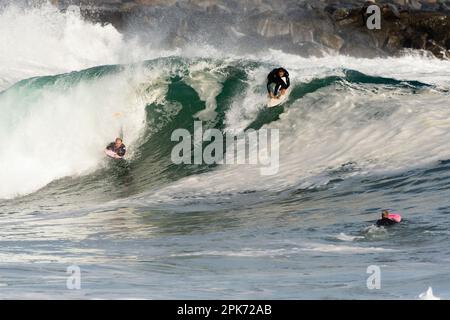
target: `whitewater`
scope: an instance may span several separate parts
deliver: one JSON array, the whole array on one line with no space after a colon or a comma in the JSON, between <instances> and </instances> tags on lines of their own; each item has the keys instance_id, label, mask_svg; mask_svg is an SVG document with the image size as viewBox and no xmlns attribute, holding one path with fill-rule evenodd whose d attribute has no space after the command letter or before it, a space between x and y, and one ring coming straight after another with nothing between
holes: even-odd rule
<instances>
[{"instance_id":1,"label":"whitewater","mask_svg":"<svg viewBox=\"0 0 450 320\"><path fill-rule=\"evenodd\" d=\"M449 277L450 145L449 73L450 63L412 51L399 57L367 59L327 53L322 57L302 57L271 48L263 52L243 54L222 51L207 44L193 43L182 49L160 49L154 44L141 41L138 35L125 35L112 26L85 21L75 6L64 12L48 4L26 9L13 5L0 9L0 170L0 298L176 298L343 299L415 299L430 286L440 298L450 297L450 285L443 280ZM194 120L202 120L205 128L216 128L225 133L243 134L248 130L278 129L280 133L280 172L271 176L260 175L258 165L177 165L171 162L171 133L180 127L193 132ZM268 72L280 65L289 70L292 84L288 101L282 106L266 110L265 79ZM123 136L128 152L125 163L116 163L106 159L102 149L117 136ZM384 207L403 214L404 223L389 230L372 226ZM81 267L82 290L66 289L66 269L73 264ZM366 286L367 268L375 264L382 269L382 289L370 291Z\"/></svg>"}]
</instances>

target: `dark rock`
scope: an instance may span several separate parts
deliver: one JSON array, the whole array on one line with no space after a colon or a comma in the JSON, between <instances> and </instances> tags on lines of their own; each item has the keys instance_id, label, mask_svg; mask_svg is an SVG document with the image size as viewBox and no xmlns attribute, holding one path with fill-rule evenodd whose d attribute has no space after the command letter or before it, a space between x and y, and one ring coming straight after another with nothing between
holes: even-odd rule
<instances>
[{"instance_id":1,"label":"dark rock","mask_svg":"<svg viewBox=\"0 0 450 320\"><path fill-rule=\"evenodd\" d=\"M156 34L162 38L164 45L180 47L197 40L220 46L229 47L233 50L247 50L252 51L270 47L277 47L292 53L317 55L324 51L332 50L345 54L370 57L399 54L405 48L426 50L441 58L448 58L450 46L450 1L424 0L378 0L374 1L324 0L163 0L51 0L63 11L71 4L79 5L83 15L96 22L109 23L122 30L133 29L143 30L149 34ZM382 14L381 30L369 30L366 25L368 6L375 3L380 6ZM149 41L154 39L149 35Z\"/></svg>"},{"instance_id":2,"label":"dark rock","mask_svg":"<svg viewBox=\"0 0 450 320\"><path fill-rule=\"evenodd\" d=\"M400 13L398 9L395 5L391 4L388 4L383 7L383 18L386 19L399 19L400 17Z\"/></svg>"},{"instance_id":3,"label":"dark rock","mask_svg":"<svg viewBox=\"0 0 450 320\"><path fill-rule=\"evenodd\" d=\"M427 50L433 53L435 57L449 59L450 57L449 51L444 47L435 41L433 40L428 40L426 47L426 51Z\"/></svg>"},{"instance_id":4,"label":"dark rock","mask_svg":"<svg viewBox=\"0 0 450 320\"><path fill-rule=\"evenodd\" d=\"M256 24L256 33L264 37L272 38L273 37L289 35L290 33L290 26L281 17L274 16L268 17L260 19Z\"/></svg>"},{"instance_id":5,"label":"dark rock","mask_svg":"<svg viewBox=\"0 0 450 320\"><path fill-rule=\"evenodd\" d=\"M310 42L314 41L314 29L312 26L302 23L296 22L294 22L290 24L290 35L293 43Z\"/></svg>"},{"instance_id":6,"label":"dark rock","mask_svg":"<svg viewBox=\"0 0 450 320\"><path fill-rule=\"evenodd\" d=\"M335 50L338 51L342 48L345 42L341 37L335 34L326 33L322 33L318 38L320 43L327 47Z\"/></svg>"},{"instance_id":7,"label":"dark rock","mask_svg":"<svg viewBox=\"0 0 450 320\"><path fill-rule=\"evenodd\" d=\"M387 52L392 54L403 48L404 38L401 34L393 32L387 37L387 38L383 46L383 47Z\"/></svg>"},{"instance_id":8,"label":"dark rock","mask_svg":"<svg viewBox=\"0 0 450 320\"><path fill-rule=\"evenodd\" d=\"M450 38L445 41L445 46L447 50L450 50Z\"/></svg>"},{"instance_id":9,"label":"dark rock","mask_svg":"<svg viewBox=\"0 0 450 320\"><path fill-rule=\"evenodd\" d=\"M337 21L343 20L350 16L351 12L352 11L346 8L337 8L332 14L332 18Z\"/></svg>"},{"instance_id":10,"label":"dark rock","mask_svg":"<svg viewBox=\"0 0 450 320\"><path fill-rule=\"evenodd\" d=\"M422 7L422 3L421 3L417 0L410 0L409 3L409 7L414 10L420 10Z\"/></svg>"},{"instance_id":11,"label":"dark rock","mask_svg":"<svg viewBox=\"0 0 450 320\"><path fill-rule=\"evenodd\" d=\"M354 29L353 33L346 33L342 35L346 41L340 51L342 53L347 55L356 56L361 56L365 57L372 58L379 56L385 56L386 52L382 50L379 44L377 39L370 33L364 33L358 32Z\"/></svg>"},{"instance_id":12,"label":"dark rock","mask_svg":"<svg viewBox=\"0 0 450 320\"><path fill-rule=\"evenodd\" d=\"M427 48L426 47L428 39L428 35L427 33L424 33L420 34L414 34L411 39L409 45L408 43L404 46L409 47L410 47L414 49L419 49L423 50Z\"/></svg>"}]
</instances>

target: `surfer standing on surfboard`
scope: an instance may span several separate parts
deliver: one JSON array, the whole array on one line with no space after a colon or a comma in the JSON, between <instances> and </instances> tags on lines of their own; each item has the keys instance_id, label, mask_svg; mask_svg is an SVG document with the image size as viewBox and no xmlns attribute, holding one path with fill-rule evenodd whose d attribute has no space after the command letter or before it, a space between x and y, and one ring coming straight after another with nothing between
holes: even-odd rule
<instances>
[{"instance_id":1,"label":"surfer standing on surfboard","mask_svg":"<svg viewBox=\"0 0 450 320\"><path fill-rule=\"evenodd\" d=\"M289 74L287 70L281 67L274 69L268 74L267 81L267 87L268 93L270 98L279 98L284 95L287 89L289 88L290 84Z\"/></svg>"},{"instance_id":2,"label":"surfer standing on surfboard","mask_svg":"<svg viewBox=\"0 0 450 320\"><path fill-rule=\"evenodd\" d=\"M125 155L126 151L126 147L123 143L123 140L120 138L116 138L115 142L111 142L106 148L106 150L108 150L112 151L120 157L122 157Z\"/></svg>"}]
</instances>

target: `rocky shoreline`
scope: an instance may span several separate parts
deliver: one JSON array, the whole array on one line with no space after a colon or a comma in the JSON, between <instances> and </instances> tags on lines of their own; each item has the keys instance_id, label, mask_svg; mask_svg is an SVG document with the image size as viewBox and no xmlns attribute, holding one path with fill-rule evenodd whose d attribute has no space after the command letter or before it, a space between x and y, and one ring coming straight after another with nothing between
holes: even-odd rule
<instances>
[{"instance_id":1,"label":"rocky shoreline","mask_svg":"<svg viewBox=\"0 0 450 320\"><path fill-rule=\"evenodd\" d=\"M431 0L355 1L309 0L183 0L102 0L98 1L86 0L53 0L52 2L62 10L66 10L71 4L79 6L83 15L93 21L112 24L120 30L140 30L144 35L147 29L150 37L158 37L165 47L179 47L198 39L218 46L226 44L243 51L271 47L302 55L320 55L326 52L337 52L348 55L369 57L397 55L409 49L416 49L443 59L450 59L450 1ZM368 30L366 23L366 8L373 3L381 8L381 30Z\"/></svg>"}]
</instances>

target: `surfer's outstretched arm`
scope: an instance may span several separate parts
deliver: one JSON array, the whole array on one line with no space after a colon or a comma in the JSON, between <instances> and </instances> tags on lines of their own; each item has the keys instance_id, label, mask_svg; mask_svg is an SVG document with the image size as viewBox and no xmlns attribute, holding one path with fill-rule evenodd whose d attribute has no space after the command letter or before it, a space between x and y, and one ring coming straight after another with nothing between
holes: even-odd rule
<instances>
[{"instance_id":1,"label":"surfer's outstretched arm","mask_svg":"<svg viewBox=\"0 0 450 320\"><path fill-rule=\"evenodd\" d=\"M279 95L280 89L284 87L283 86L281 83L277 83L277 85L275 87L274 92L274 96L278 97Z\"/></svg>"},{"instance_id":2,"label":"surfer's outstretched arm","mask_svg":"<svg viewBox=\"0 0 450 320\"><path fill-rule=\"evenodd\" d=\"M284 89L285 89L289 88L290 84L290 80L289 75L286 71L286 77L285 75L286 80L286 84Z\"/></svg>"}]
</instances>

